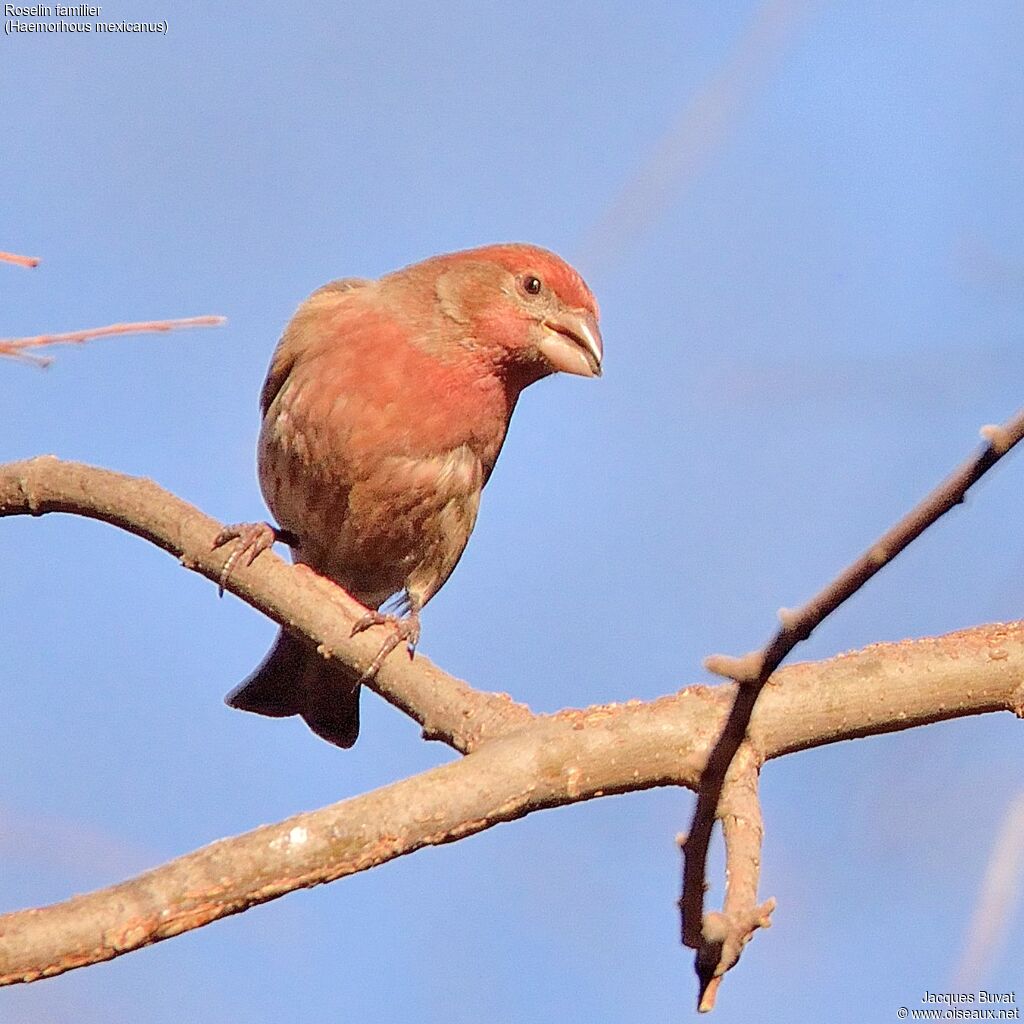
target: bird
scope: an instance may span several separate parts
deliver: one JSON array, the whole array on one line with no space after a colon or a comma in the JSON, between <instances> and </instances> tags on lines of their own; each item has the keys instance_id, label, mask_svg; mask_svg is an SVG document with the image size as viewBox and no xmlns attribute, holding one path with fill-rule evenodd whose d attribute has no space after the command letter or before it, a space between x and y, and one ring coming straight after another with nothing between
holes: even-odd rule
<instances>
[{"instance_id":1,"label":"bird","mask_svg":"<svg viewBox=\"0 0 1024 1024\"><path fill-rule=\"evenodd\" d=\"M420 613L456 568L476 523L481 493L495 466L521 391L557 371L592 378L602 374L603 349L597 300L578 272L555 253L532 244L510 243L485 246L431 257L376 279L344 278L318 288L299 306L275 349L260 397L262 421L258 444L258 475L263 496L278 526L267 523L233 524L217 534L215 548L237 541L221 572L221 588L239 559L248 564L278 540L290 546L292 559L334 582L367 608L352 634L378 626L386 631L380 650L363 676L338 661L323 657L309 640L282 627L266 659L224 699L230 707L273 717L300 715L315 734L340 748L352 747L358 735L360 685L377 672L391 651L404 641L412 657L420 635Z\"/></svg>"}]
</instances>

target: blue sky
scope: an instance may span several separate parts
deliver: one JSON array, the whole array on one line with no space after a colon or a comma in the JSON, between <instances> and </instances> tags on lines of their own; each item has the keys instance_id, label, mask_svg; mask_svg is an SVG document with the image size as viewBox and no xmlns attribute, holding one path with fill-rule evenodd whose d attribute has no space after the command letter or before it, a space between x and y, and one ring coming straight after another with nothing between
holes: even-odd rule
<instances>
[{"instance_id":1,"label":"blue sky","mask_svg":"<svg viewBox=\"0 0 1024 1024\"><path fill-rule=\"evenodd\" d=\"M422 650L451 672L544 709L665 693L704 678L703 655L747 650L770 633L775 608L805 599L970 451L981 424L1003 419L1021 404L1019 356L1024 305L1024 13L1018 3L694 3L200 4L154 1L103 6L104 20L169 20L167 36L5 36L0 43L0 248L44 257L34 272L0 266L0 335L14 336L140 319L223 313L225 328L64 348L49 371L1 363L0 459L50 452L150 477L225 522L264 516L254 471L257 393L278 331L307 292L334 276L375 275L437 252L493 241L530 240L575 259L601 301L607 372L600 382L556 377L531 389L520 404L465 560L425 614ZM231 712L220 699L262 656L275 627L152 547L104 525L57 516L0 522L5 712L0 730L0 906L31 906L107 884L212 840L401 778L452 756L369 693L358 747L345 754L319 742L300 725ZM548 812L274 904L95 968L0 994L1 1022L214 1021L677 1021L693 1013L691 955L678 946L678 857L672 837L689 822L692 796L667 789ZM779 899L774 928L757 937L722 988L718 1021L881 1021L951 981L996 829L1022 784L1021 723L993 716L807 752L766 768L763 895ZM1024 461L1016 457L821 628L798 655L805 658L1022 615L1024 553L1019 511ZM1017 986L1024 921L1016 910L1003 948L979 983L992 990ZM781 26L774 51L736 60L759 17ZM746 83L707 120L705 101L725 67ZM634 203L635 231L615 233L620 203Z\"/></svg>"}]
</instances>

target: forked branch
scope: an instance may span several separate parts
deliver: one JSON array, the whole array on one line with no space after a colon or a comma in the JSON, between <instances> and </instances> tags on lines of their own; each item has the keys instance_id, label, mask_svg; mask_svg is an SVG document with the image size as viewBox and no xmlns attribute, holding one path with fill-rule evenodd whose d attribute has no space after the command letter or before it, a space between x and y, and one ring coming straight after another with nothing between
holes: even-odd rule
<instances>
[{"instance_id":1,"label":"forked branch","mask_svg":"<svg viewBox=\"0 0 1024 1024\"><path fill-rule=\"evenodd\" d=\"M212 844L123 883L44 908L20 911L0 917L0 985L27 982L115 957L287 894L375 867L423 847L454 841L541 809L665 785L697 786L709 751L729 712L731 689L694 686L654 701L596 707L544 716L486 742L465 758L348 800ZM853 737L903 730L925 723L999 710L1021 713L1024 700L1024 623L981 627L940 638L878 645L824 662L782 668L759 704L750 724L751 746L773 757ZM755 796L740 776L734 802L723 808L734 871L727 894L725 928L709 937L725 945L756 921L741 917L755 890L759 828Z\"/></svg>"},{"instance_id":2,"label":"forked branch","mask_svg":"<svg viewBox=\"0 0 1024 1024\"><path fill-rule=\"evenodd\" d=\"M698 813L686 845L685 940L697 949L703 1009L710 1007L720 981L756 928L767 926L773 903L756 903L762 828L756 783L762 761L809 747L979 713L1008 709L1021 716L1024 699L1024 623L988 626L934 639L875 646L819 664L795 665L777 672L759 701L767 673L818 620L802 611L783 619L784 637L756 656L759 672L735 671L741 682L715 688L697 685L657 700L535 715L503 694L484 693L442 672L424 659L389 658L373 685L377 692L418 721L427 735L444 740L467 757L370 793L214 844L126 882L61 904L0 916L0 985L34 980L128 952L293 891L370 868L430 844L449 842L541 809L665 784L699 789ZM149 481L46 456L0 467L0 516L65 512L101 519L153 542L215 583L220 577L224 554L210 550L221 525ZM361 670L376 653L375 640L349 634L363 608L332 584L267 552L250 566L238 565L226 587L253 606L318 643L325 654ZM707 837L716 815L724 821L728 872L723 913L705 916L703 884ZM1024 417L988 433L989 447L952 479L960 494L1024 433ZM884 538L891 556L905 544L897 530ZM825 596L811 605L826 609L833 599ZM713 793L707 783L718 774L722 781Z\"/></svg>"},{"instance_id":3,"label":"forked branch","mask_svg":"<svg viewBox=\"0 0 1024 1024\"><path fill-rule=\"evenodd\" d=\"M754 706L773 673L798 643L808 638L816 627L945 513L965 500L966 491L1024 437L1024 409L1002 426L986 426L980 430L986 444L805 605L797 610L783 609L778 613L781 626L766 647L739 657L713 655L704 661L711 672L733 679L738 684L735 701L703 775L690 831L686 842L681 905L684 941L696 949L695 966L702 987L701 1010L713 1008L717 982L710 989L706 979L720 976L735 963L730 950L707 940L711 916L704 913L707 853L715 819L720 816L724 784L747 732ZM755 890L744 913L752 917L759 916ZM718 954L718 963L708 967Z\"/></svg>"}]
</instances>

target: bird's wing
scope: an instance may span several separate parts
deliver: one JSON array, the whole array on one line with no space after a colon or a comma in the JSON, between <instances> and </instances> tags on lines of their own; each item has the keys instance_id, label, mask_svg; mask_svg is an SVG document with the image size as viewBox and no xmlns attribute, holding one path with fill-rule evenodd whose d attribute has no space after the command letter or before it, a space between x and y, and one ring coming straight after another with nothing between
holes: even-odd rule
<instances>
[{"instance_id":1,"label":"bird's wing","mask_svg":"<svg viewBox=\"0 0 1024 1024\"><path fill-rule=\"evenodd\" d=\"M261 413L265 416L271 404L278 394L304 348L308 329L306 316L300 322L298 314L285 331L276 349L261 392L260 401ZM328 307L336 304L338 296L374 283L366 279L346 278L331 282L314 291L300 308L299 313L308 312L311 318Z\"/></svg>"}]
</instances>

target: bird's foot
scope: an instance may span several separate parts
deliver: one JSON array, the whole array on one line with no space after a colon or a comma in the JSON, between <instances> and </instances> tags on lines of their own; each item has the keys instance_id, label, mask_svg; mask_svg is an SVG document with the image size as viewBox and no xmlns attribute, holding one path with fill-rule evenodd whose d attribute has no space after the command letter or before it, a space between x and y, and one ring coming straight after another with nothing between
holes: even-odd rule
<instances>
[{"instance_id":1,"label":"bird's foot","mask_svg":"<svg viewBox=\"0 0 1024 1024\"><path fill-rule=\"evenodd\" d=\"M223 596L225 586L240 559L244 559L244 566L250 566L257 556L277 542L292 543L295 539L289 532L275 528L265 521L256 523L240 523L227 526L218 533L212 544L213 551L235 540L241 541L225 561L218 578L218 595Z\"/></svg>"},{"instance_id":2,"label":"bird's foot","mask_svg":"<svg viewBox=\"0 0 1024 1024\"><path fill-rule=\"evenodd\" d=\"M366 682L375 676L388 656L400 643L405 642L410 658L414 657L416 646L420 637L420 625L418 613L414 611L403 617L387 614L377 611L369 611L356 622L352 629L352 637L376 625L389 626L391 630L378 652L360 679L360 683Z\"/></svg>"}]
</instances>

